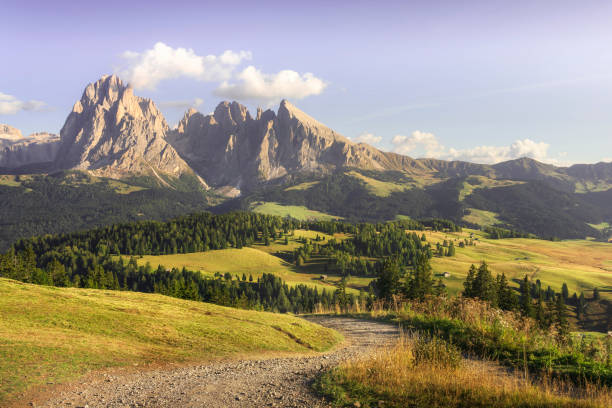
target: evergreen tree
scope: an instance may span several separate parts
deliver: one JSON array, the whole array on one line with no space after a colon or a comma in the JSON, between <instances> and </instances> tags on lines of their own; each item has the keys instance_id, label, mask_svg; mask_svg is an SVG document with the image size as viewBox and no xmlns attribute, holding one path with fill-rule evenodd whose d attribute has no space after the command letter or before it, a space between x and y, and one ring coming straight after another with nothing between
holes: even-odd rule
<instances>
[{"instance_id":1,"label":"evergreen tree","mask_svg":"<svg viewBox=\"0 0 612 408\"><path fill-rule=\"evenodd\" d=\"M465 297L475 297L474 291L473 286L474 288L474 281L476 277L477 269L474 264L472 264L468 272L466 279L463 284L464 288L463 295Z\"/></svg>"},{"instance_id":2,"label":"evergreen tree","mask_svg":"<svg viewBox=\"0 0 612 408\"><path fill-rule=\"evenodd\" d=\"M418 254L416 258L412 273L409 277L407 284L407 294L409 298L416 299L424 299L426 295L432 294L433 290L433 284L432 269L428 259L424 254Z\"/></svg>"},{"instance_id":3,"label":"evergreen tree","mask_svg":"<svg viewBox=\"0 0 612 408\"><path fill-rule=\"evenodd\" d=\"M537 300L534 315L535 313L535 318L539 325L543 328L548 327L548 323L543 298L544 296L542 292L540 292L538 297Z\"/></svg>"},{"instance_id":4,"label":"evergreen tree","mask_svg":"<svg viewBox=\"0 0 612 408\"><path fill-rule=\"evenodd\" d=\"M497 288L498 306L504 310L516 310L518 307L518 299L514 291L510 288L506 276L502 271L502 274L497 276L497 280L496 284Z\"/></svg>"},{"instance_id":5,"label":"evergreen tree","mask_svg":"<svg viewBox=\"0 0 612 408\"><path fill-rule=\"evenodd\" d=\"M375 280L375 285L378 297L382 299L389 300L399 292L401 275L400 268L396 259L394 258L386 258L383 263L379 277Z\"/></svg>"},{"instance_id":6,"label":"evergreen tree","mask_svg":"<svg viewBox=\"0 0 612 408\"><path fill-rule=\"evenodd\" d=\"M557 324L559 335L562 339L565 339L569 333L569 323L567 317L567 311L565 303L562 295L558 295L555 304L555 323Z\"/></svg>"},{"instance_id":7,"label":"evergreen tree","mask_svg":"<svg viewBox=\"0 0 612 408\"><path fill-rule=\"evenodd\" d=\"M535 317L534 314L533 306L531 298L531 284L529 280L527 275L526 275L521 285L521 290L520 305L522 314L527 317Z\"/></svg>"},{"instance_id":8,"label":"evergreen tree","mask_svg":"<svg viewBox=\"0 0 612 408\"><path fill-rule=\"evenodd\" d=\"M491 302L492 305L497 306L498 299L497 298L497 289L495 283L486 263L483 261L479 267L472 285L473 296L483 300Z\"/></svg>"},{"instance_id":9,"label":"evergreen tree","mask_svg":"<svg viewBox=\"0 0 612 408\"><path fill-rule=\"evenodd\" d=\"M455 247L452 241L451 241L449 245L448 252L447 251L447 256L451 257L455 255Z\"/></svg>"},{"instance_id":10,"label":"evergreen tree","mask_svg":"<svg viewBox=\"0 0 612 408\"><path fill-rule=\"evenodd\" d=\"M581 292L577 302L576 312L577 314L577 318L579 321L583 319L584 318L584 314L586 310L586 300L583 292Z\"/></svg>"},{"instance_id":11,"label":"evergreen tree","mask_svg":"<svg viewBox=\"0 0 612 408\"><path fill-rule=\"evenodd\" d=\"M447 295L447 291L446 286L443 282L441 278L437 280L437 281L433 288L433 294L436 296L445 296Z\"/></svg>"},{"instance_id":12,"label":"evergreen tree","mask_svg":"<svg viewBox=\"0 0 612 408\"><path fill-rule=\"evenodd\" d=\"M561 292L563 299L563 300L566 304L569 298L569 292L567 284L564 282L562 286L562 290Z\"/></svg>"},{"instance_id":13,"label":"evergreen tree","mask_svg":"<svg viewBox=\"0 0 612 408\"><path fill-rule=\"evenodd\" d=\"M600 295L599 290L596 286L593 290L593 300L598 301L596 300L600 300Z\"/></svg>"}]
</instances>

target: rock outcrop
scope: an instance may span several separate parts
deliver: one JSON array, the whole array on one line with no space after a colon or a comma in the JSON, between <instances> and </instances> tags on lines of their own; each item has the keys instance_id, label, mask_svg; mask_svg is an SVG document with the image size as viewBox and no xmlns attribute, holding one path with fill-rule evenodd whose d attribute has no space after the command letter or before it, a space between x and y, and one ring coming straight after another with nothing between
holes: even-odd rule
<instances>
[{"instance_id":1,"label":"rock outcrop","mask_svg":"<svg viewBox=\"0 0 612 408\"><path fill-rule=\"evenodd\" d=\"M54 134L46 133L42 132L33 134L28 137L23 137L21 131L13 127L6 125L0 125L0 168L9 169L14 169L33 164L49 163L55 159L59 146L59 136Z\"/></svg>"},{"instance_id":2,"label":"rock outcrop","mask_svg":"<svg viewBox=\"0 0 612 408\"><path fill-rule=\"evenodd\" d=\"M191 171L189 167L166 141L165 136L169 129L164 117L151 100L135 96L131 87L124 85L116 75L102 77L98 81L87 86L80 100L76 102L60 133L61 141L55 164L58 169L74 169L89 170L97 175L118 178L145 174L159 177L159 172L174 176L178 176Z\"/></svg>"},{"instance_id":3,"label":"rock outcrop","mask_svg":"<svg viewBox=\"0 0 612 408\"><path fill-rule=\"evenodd\" d=\"M0 148L21 140L23 138L22 134L20 130L11 126L4 124L0 124Z\"/></svg>"},{"instance_id":4,"label":"rock outcrop","mask_svg":"<svg viewBox=\"0 0 612 408\"><path fill-rule=\"evenodd\" d=\"M371 169L401 169L414 161L408 157L382 152L366 144L354 143L311 117L284 99L277 112L259 109L254 119L245 107L236 102L221 102L212 115L204 115L192 109L187 112L168 140L187 162L213 186L231 185L237 188L247 188L255 184L298 172L325 173L339 167L357 167Z\"/></svg>"}]
</instances>

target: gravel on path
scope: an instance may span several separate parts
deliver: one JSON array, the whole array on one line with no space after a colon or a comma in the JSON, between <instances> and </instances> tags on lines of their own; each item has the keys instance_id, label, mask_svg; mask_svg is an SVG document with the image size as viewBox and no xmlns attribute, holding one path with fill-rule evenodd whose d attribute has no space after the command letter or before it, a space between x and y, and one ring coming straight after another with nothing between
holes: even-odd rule
<instances>
[{"instance_id":1,"label":"gravel on path","mask_svg":"<svg viewBox=\"0 0 612 408\"><path fill-rule=\"evenodd\" d=\"M367 355L372 348L385 345L399 335L398 327L378 322L331 316L310 316L308 320L336 329L345 336L346 341L342 347L332 352L306 356L260 359L248 359L169 369L158 369L116 374L102 374L88 378L86 383L74 385L51 393L46 401L32 402L31 406L54 407L208 407L212 408L239 407L329 407L328 403L312 391L312 383L318 374L350 358Z\"/></svg>"}]
</instances>

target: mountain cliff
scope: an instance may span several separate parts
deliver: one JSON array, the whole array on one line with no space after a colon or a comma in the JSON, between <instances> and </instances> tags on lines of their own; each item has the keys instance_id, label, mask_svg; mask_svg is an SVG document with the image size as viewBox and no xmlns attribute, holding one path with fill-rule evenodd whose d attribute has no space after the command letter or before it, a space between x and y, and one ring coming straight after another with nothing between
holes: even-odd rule
<instances>
[{"instance_id":1,"label":"mountain cliff","mask_svg":"<svg viewBox=\"0 0 612 408\"><path fill-rule=\"evenodd\" d=\"M89 170L96 175L117 178L146 174L159 177L159 172L176 177L191 172L189 167L172 147L164 140L169 128L162 114L151 100L135 96L131 87L124 85L116 75L104 76L98 81L87 86L80 100L76 102L60 133L61 140L54 166L59 169L70 169Z\"/></svg>"},{"instance_id":2,"label":"mountain cliff","mask_svg":"<svg viewBox=\"0 0 612 408\"><path fill-rule=\"evenodd\" d=\"M8 125L0 125L0 168L9 169L14 169L35 164L49 163L53 161L59 148L59 136L45 132L35 133L27 137L23 137L21 131Z\"/></svg>"},{"instance_id":3,"label":"mountain cliff","mask_svg":"<svg viewBox=\"0 0 612 408\"><path fill-rule=\"evenodd\" d=\"M430 217L445 218L469 225L514 228L546 237L586 237L606 238L612 235L612 211L609 204L612 191L612 163L559 167L524 158L491 165L433 159L418 159L379 150L367 144L353 142L284 100L276 111L258 109L254 116L239 102L221 102L209 116L189 109L174 130L170 129L161 113L151 100L135 96L132 89L113 74L88 85L68 116L59 136L42 134L24 138L18 130L7 125L0 125L0 173L16 175L0 180L0 197L5 202L16 194L15 189L22 188L21 202L13 201L11 214L5 208L3 217L15 217L15 229L20 231L22 206L55 200L67 221L81 208L82 192L114 214L118 204L124 212L123 219L144 214L157 214L160 206L168 215L217 205L213 210L254 209L256 205L302 206L345 219L379 221L405 216L417 219ZM63 202L65 184L73 178L70 204ZM166 194L149 213L141 210L156 197ZM122 179L121 183L101 181L93 183L93 177ZM51 174L21 179L17 175L33 173ZM202 194L201 186L214 188L214 194ZM81 170L87 173L63 172L57 170ZM40 228L37 220L31 228Z\"/></svg>"},{"instance_id":4,"label":"mountain cliff","mask_svg":"<svg viewBox=\"0 0 612 408\"><path fill-rule=\"evenodd\" d=\"M284 99L276 111L259 109L254 119L244 106L236 102L222 102L216 108L213 114L205 116L192 109L187 112L168 140L188 163L211 184L216 186L231 185L239 188L248 187L290 174L305 172L323 174L340 167L354 167L376 170L400 170L420 167L417 162L408 157L380 151L369 145L354 143L306 114Z\"/></svg>"}]
</instances>

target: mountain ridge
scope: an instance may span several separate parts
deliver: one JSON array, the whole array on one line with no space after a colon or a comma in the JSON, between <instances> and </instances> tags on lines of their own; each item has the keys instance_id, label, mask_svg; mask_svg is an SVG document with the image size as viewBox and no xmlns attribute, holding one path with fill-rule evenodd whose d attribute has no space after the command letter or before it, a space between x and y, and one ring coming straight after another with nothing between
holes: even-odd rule
<instances>
[{"instance_id":1,"label":"mountain ridge","mask_svg":"<svg viewBox=\"0 0 612 408\"><path fill-rule=\"evenodd\" d=\"M58 145L47 149L46 155L39 154L27 159L14 159L27 156L28 145L20 145L17 153L6 150L6 146L24 140L19 130L6 125L0 129L0 167L16 171L26 164L25 170L47 165L48 170L76 169L90 171L93 175L122 178L145 174L161 179L160 174L178 177L184 174L197 175L203 186L252 190L264 183L296 173L328 174L339 168L356 168L381 171L400 171L412 176L461 177L475 175L501 179L546 180L567 191L581 188L590 191L591 185L612 185L612 163L578 164L567 167L558 167L528 158L520 158L492 165L427 158L418 159L378 149L366 143L356 143L315 119L286 100L282 100L277 111L258 109L254 117L244 105L237 102L221 101L210 116L193 109L187 110L175 129L170 129L164 117L152 100L134 95L132 88L115 75L104 75L98 81L88 84L70 112L61 130Z\"/></svg>"},{"instance_id":2,"label":"mountain ridge","mask_svg":"<svg viewBox=\"0 0 612 408\"><path fill-rule=\"evenodd\" d=\"M165 189L188 192L210 191L200 203L197 195L185 198L183 208L249 209L254 201L275 202L291 206L300 206L352 220L384 221L401 216L447 218L461 223L486 222L505 228L515 228L543 236L578 237L602 237L612 228L612 213L608 203L612 188L612 163L578 164L567 167L558 167L525 157L494 164L483 164L427 158L416 159L352 141L283 99L276 111L258 108L254 116L243 104L222 100L211 114L203 114L194 109L187 110L175 129L171 129L152 100L134 95L132 88L112 74L86 86L69 114L59 136L23 138L18 130L9 126L0 126L0 138L7 147L0 147L0 174L53 174L76 170L98 177L120 180L131 185L122 190ZM42 179L34 182L6 178L4 190L0 179L0 190L12 195L15 188L40 189L40 196L55 197L55 190L71 182L70 196L78 196L80 181L50 182L48 192ZM14 217L20 210L13 199L14 208L5 210ZM23 194L24 201L35 196Z\"/></svg>"}]
</instances>

